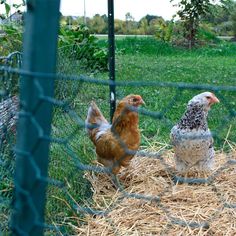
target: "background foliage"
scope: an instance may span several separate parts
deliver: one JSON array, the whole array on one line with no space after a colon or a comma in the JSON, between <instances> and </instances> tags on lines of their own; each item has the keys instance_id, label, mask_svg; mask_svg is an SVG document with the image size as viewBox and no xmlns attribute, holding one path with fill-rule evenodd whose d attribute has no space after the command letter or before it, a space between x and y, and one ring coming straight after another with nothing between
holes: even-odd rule
<instances>
[{"instance_id":1,"label":"background foliage","mask_svg":"<svg viewBox=\"0 0 236 236\"><path fill-rule=\"evenodd\" d=\"M98 70L103 71L108 69L108 57L106 48L100 48L98 45L98 40L95 36L90 34L88 27L87 27L82 24L75 27L69 27L65 26L60 28L59 37L59 46L63 51L63 47L65 50L73 48L68 55L68 56L80 62L79 66L85 70Z\"/></svg>"}]
</instances>

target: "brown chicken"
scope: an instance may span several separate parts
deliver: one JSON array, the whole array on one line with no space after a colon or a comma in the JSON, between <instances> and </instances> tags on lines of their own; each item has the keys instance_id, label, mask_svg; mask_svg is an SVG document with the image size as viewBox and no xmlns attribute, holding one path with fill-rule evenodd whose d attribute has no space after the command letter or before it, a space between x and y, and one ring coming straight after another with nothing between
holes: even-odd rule
<instances>
[{"instance_id":1,"label":"brown chicken","mask_svg":"<svg viewBox=\"0 0 236 236\"><path fill-rule=\"evenodd\" d=\"M145 103L140 95L128 95L119 102L113 117L112 124L109 124L95 103L96 102L92 102L87 114L86 124L87 130L90 138L94 144L96 148L97 158L99 162L103 164L103 165L112 169L113 174L117 174L120 170L122 166L124 167L128 166L130 161L133 157L138 149L140 145L140 132L138 127L139 119L137 111L137 107Z\"/></svg>"}]
</instances>

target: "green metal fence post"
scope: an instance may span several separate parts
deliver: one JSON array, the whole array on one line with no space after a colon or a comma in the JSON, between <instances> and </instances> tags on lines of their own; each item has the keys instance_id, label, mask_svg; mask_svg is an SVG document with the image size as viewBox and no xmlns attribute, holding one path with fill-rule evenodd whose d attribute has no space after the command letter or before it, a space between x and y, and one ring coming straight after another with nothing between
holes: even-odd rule
<instances>
[{"instance_id":1,"label":"green metal fence post","mask_svg":"<svg viewBox=\"0 0 236 236\"><path fill-rule=\"evenodd\" d=\"M43 97L48 96L53 97L54 84L54 80L46 77L35 77L29 75L21 77L20 90L21 109L20 111L17 132L16 157L15 183L14 206L11 225L14 235L43 235L44 221L44 210L46 197L48 162L50 130L52 115L52 105L44 100ZM30 72L49 73L55 73L56 63L57 38L59 23L59 12L60 0L27 0L27 11L25 19L24 48L22 69Z\"/></svg>"},{"instance_id":2,"label":"green metal fence post","mask_svg":"<svg viewBox=\"0 0 236 236\"><path fill-rule=\"evenodd\" d=\"M108 0L108 30L109 56L109 79L111 82L115 82L115 43L114 24L114 0ZM113 84L111 84L110 87L110 118L112 122L113 115L115 111L116 107L116 86Z\"/></svg>"}]
</instances>

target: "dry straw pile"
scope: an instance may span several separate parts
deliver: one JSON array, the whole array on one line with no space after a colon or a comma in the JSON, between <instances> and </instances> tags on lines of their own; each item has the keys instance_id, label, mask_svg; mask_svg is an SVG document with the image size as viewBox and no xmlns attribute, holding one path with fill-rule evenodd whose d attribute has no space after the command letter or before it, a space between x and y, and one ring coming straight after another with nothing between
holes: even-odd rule
<instances>
[{"instance_id":1,"label":"dry straw pile","mask_svg":"<svg viewBox=\"0 0 236 236\"><path fill-rule=\"evenodd\" d=\"M216 156L216 165L214 171L209 175L214 176L213 181L209 184L195 184L177 183L173 181L173 175L177 174L174 169L168 170L162 161L156 159L144 157L135 157L132 161L130 167L122 172L119 177L124 188L129 193L143 194L150 196L159 196L161 201L151 201L126 197L122 198L122 192L117 190L109 177L105 174L95 174L87 173L86 176L92 184L94 193L93 200L94 200L93 207L99 210L105 210L112 207L111 211L105 216L98 216L86 215L85 223L76 229L79 235L185 235L236 235L236 171L234 162L229 162L229 160L236 160L236 150L232 148L232 152L229 154L218 152ZM168 165L174 167L173 152L167 151L163 154L163 158ZM188 173L188 177L204 177L201 174L197 176L193 173Z\"/></svg>"}]
</instances>

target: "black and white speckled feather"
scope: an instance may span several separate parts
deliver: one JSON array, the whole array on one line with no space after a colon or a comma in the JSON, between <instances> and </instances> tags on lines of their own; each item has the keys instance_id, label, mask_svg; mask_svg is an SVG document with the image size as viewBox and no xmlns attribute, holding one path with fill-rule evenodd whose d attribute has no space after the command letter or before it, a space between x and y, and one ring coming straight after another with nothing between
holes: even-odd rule
<instances>
[{"instance_id":1,"label":"black and white speckled feather","mask_svg":"<svg viewBox=\"0 0 236 236\"><path fill-rule=\"evenodd\" d=\"M203 105L199 103L191 103L190 105L189 103L187 110L177 125L178 125L178 128L183 129L187 129L191 130L196 129L201 129L206 131L208 129L207 118L207 114L208 112L203 110Z\"/></svg>"},{"instance_id":2,"label":"black and white speckled feather","mask_svg":"<svg viewBox=\"0 0 236 236\"><path fill-rule=\"evenodd\" d=\"M178 123L172 128L171 133L171 140L175 154L176 169L181 172L186 171L192 167L194 167L200 170L209 170L213 167L214 161L214 155L213 140L212 135L208 127L207 118L208 113L210 106L214 103L219 102L215 95L209 92L205 92L194 97L189 102L186 111Z\"/></svg>"}]
</instances>

